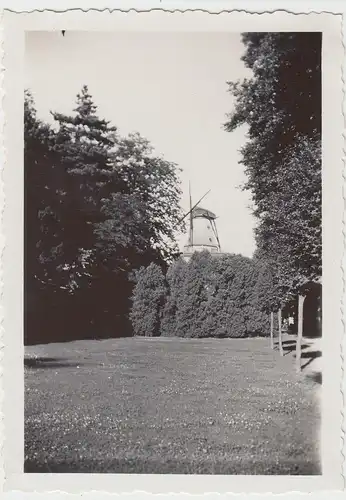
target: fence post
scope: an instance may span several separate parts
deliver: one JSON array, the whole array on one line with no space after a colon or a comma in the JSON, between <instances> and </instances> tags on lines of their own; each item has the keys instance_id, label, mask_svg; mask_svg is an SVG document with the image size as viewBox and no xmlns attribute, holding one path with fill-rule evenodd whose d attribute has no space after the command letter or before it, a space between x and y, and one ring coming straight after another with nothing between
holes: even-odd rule
<instances>
[{"instance_id":1,"label":"fence post","mask_svg":"<svg viewBox=\"0 0 346 500\"><path fill-rule=\"evenodd\" d=\"M278 321L279 339L279 351L281 356L283 356L284 352L283 353L282 336L282 312L281 305L278 311Z\"/></svg>"},{"instance_id":2,"label":"fence post","mask_svg":"<svg viewBox=\"0 0 346 500\"><path fill-rule=\"evenodd\" d=\"M273 336L274 324L274 313L275 312L271 311L270 316L270 341L271 349L274 349L274 340Z\"/></svg>"}]
</instances>

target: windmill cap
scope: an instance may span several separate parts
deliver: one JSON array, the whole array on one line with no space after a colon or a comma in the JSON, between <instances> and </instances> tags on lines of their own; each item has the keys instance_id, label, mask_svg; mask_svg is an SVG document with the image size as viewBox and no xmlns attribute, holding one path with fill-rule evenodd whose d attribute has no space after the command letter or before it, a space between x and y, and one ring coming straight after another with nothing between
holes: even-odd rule
<instances>
[{"instance_id":1,"label":"windmill cap","mask_svg":"<svg viewBox=\"0 0 346 500\"><path fill-rule=\"evenodd\" d=\"M201 207L197 207L193 210L192 214L194 218L201 217L203 217L209 219L215 219L217 218L215 214L212 212L208 210Z\"/></svg>"}]
</instances>

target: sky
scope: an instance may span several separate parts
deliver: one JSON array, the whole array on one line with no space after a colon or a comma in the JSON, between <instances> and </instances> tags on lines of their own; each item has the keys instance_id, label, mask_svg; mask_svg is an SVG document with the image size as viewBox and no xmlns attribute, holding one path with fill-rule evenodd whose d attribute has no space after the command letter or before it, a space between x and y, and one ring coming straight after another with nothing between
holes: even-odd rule
<instances>
[{"instance_id":1,"label":"sky","mask_svg":"<svg viewBox=\"0 0 346 500\"><path fill-rule=\"evenodd\" d=\"M254 224L249 193L242 191L241 186L246 180L239 150L246 141L246 130L244 126L229 134L223 128L227 113L232 111L234 103L226 82L238 80L251 75L240 59L245 50L239 33L131 32L66 32L64 38L60 32L28 32L26 40L26 87L32 91L39 117L51 122L50 110L69 114L73 110L76 95L84 84L88 86L101 117L117 125L120 136L136 131L149 140L157 153L180 166L183 195L181 205L186 212L189 207L189 181L191 185L193 204L209 190L211 190L201 205L218 215L216 222L222 251L251 256L255 248L253 232ZM187 242L187 235L179 235L180 248Z\"/></svg>"}]
</instances>

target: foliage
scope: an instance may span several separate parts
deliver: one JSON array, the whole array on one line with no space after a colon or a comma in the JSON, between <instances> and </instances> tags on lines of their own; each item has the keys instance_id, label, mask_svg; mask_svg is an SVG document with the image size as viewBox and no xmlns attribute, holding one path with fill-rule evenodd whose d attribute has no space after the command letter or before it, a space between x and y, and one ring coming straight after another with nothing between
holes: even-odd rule
<instances>
[{"instance_id":1,"label":"foliage","mask_svg":"<svg viewBox=\"0 0 346 500\"><path fill-rule=\"evenodd\" d=\"M303 139L299 138L293 146L288 149L283 160L285 166L278 171L277 175L280 185L285 186L285 190L273 192L268 198L267 212L262 218L257 230L257 240L266 255L277 269L277 273L282 291L281 296L286 299L290 292L294 292L306 281L318 281L322 271L321 256L322 252L321 217L321 174L320 141L316 139Z\"/></svg>"},{"instance_id":2,"label":"foliage","mask_svg":"<svg viewBox=\"0 0 346 500\"><path fill-rule=\"evenodd\" d=\"M130 314L130 318L132 323L134 335L154 337L160 335L160 328L162 312L166 294L166 289L165 278L161 268L156 263L152 263L147 267L142 267L135 273L136 279L136 284L133 291L132 301L133 305Z\"/></svg>"},{"instance_id":3,"label":"foliage","mask_svg":"<svg viewBox=\"0 0 346 500\"><path fill-rule=\"evenodd\" d=\"M193 254L189 262L182 281L180 292L177 299L176 325L176 329L178 336L187 337L200 337L200 315L204 308L207 302L209 294L210 276L210 270L212 263L212 258L209 252L206 251Z\"/></svg>"},{"instance_id":4,"label":"foliage","mask_svg":"<svg viewBox=\"0 0 346 500\"><path fill-rule=\"evenodd\" d=\"M248 140L242 149L242 159L247 177L246 189L250 190L255 207L254 213L258 221L256 235L259 251L275 277L274 290L271 295L273 307L288 301L305 281L319 281L321 274L321 62L321 33L245 33L242 38L247 50L242 58L246 66L252 70L252 77L241 82L229 82L229 89L235 98L235 107L224 127L230 132L239 126L246 124L248 128Z\"/></svg>"},{"instance_id":5,"label":"foliage","mask_svg":"<svg viewBox=\"0 0 346 500\"><path fill-rule=\"evenodd\" d=\"M163 313L161 325L161 334L164 336L178 336L177 323L177 314L179 297L181 296L182 285L188 266L188 264L180 257L169 266L166 275L166 280L168 288L168 292L165 303Z\"/></svg>"},{"instance_id":6,"label":"foliage","mask_svg":"<svg viewBox=\"0 0 346 500\"><path fill-rule=\"evenodd\" d=\"M63 205L63 211L64 245L66 249L65 266L70 272L68 287L78 289L89 286L92 275L92 268L97 259L95 246L94 225L104 219L101 212L101 201L108 191L118 190L118 183L111 164L111 154L115 146L116 136L116 129L97 116L95 106L85 85L77 98L75 113L72 117L58 113L52 113L58 124L57 136L54 147L61 159L61 167L64 172L65 187Z\"/></svg>"},{"instance_id":7,"label":"foliage","mask_svg":"<svg viewBox=\"0 0 346 500\"><path fill-rule=\"evenodd\" d=\"M250 141L259 145L262 138L261 153L270 157L276 155L280 156L281 152L287 145L291 146L298 135L312 137L321 133L321 33L247 33L243 35L243 42L247 50L242 58L247 68L252 69L253 77L242 82L229 82L229 89L236 98L236 105L225 126L228 131L232 131L241 124L247 124L249 128L249 144L245 148L250 148Z\"/></svg>"},{"instance_id":8,"label":"foliage","mask_svg":"<svg viewBox=\"0 0 346 500\"><path fill-rule=\"evenodd\" d=\"M32 97L27 93L25 103L25 163L28 213L27 218L28 233L26 270L28 299L30 303L43 304L43 292L46 296L47 314L36 308L32 315L38 319L45 313L47 318L45 329L52 336L71 338L93 336L125 335L129 333L129 322L130 299L133 287L132 276L135 270L152 262L164 266L178 254L174 235L185 227L181 222L180 191L177 166L155 155L150 143L136 133L124 138L118 136L116 128L99 116L88 89L85 85L77 96L76 108L71 116L55 112L51 113L58 127L52 128L37 119ZM36 277L43 281L45 289L34 290ZM44 330L40 327L30 327L29 337L39 330ZM48 289L54 290L60 297L53 300ZM66 322L62 322L62 309L65 313Z\"/></svg>"},{"instance_id":9,"label":"foliage","mask_svg":"<svg viewBox=\"0 0 346 500\"><path fill-rule=\"evenodd\" d=\"M257 271L257 280L255 286L255 292L257 296L261 310L265 312L269 313L276 310L278 306L279 298L276 291L275 272L274 267L275 263L265 259L263 255L261 256L255 254L254 259L256 263Z\"/></svg>"},{"instance_id":10,"label":"foliage","mask_svg":"<svg viewBox=\"0 0 346 500\"><path fill-rule=\"evenodd\" d=\"M54 283L51 275L55 273L50 265L52 259L59 254L61 238L58 225L59 197L59 180L56 175L58 158L52 150L51 145L54 134L51 128L37 118L34 102L30 92L26 92L25 96L24 119L24 150L26 195L25 200L26 234L26 264L29 271L28 278L38 287Z\"/></svg>"},{"instance_id":11,"label":"foliage","mask_svg":"<svg viewBox=\"0 0 346 500\"><path fill-rule=\"evenodd\" d=\"M149 142L136 133L124 138L119 138L112 160L113 169L121 183L121 189L102 200L101 212L104 216L104 220L95 225L95 233L98 238L98 246L107 257L118 255L122 262L122 267L132 267L134 259L150 261L169 261L179 253L175 238L176 232L184 230L184 223L178 222L181 218L180 197L181 193L177 166L154 155L154 151Z\"/></svg>"},{"instance_id":12,"label":"foliage","mask_svg":"<svg viewBox=\"0 0 346 500\"><path fill-rule=\"evenodd\" d=\"M169 268L167 274L167 280L169 291L165 305L161 329L162 335L189 337L231 337L264 336L268 335L268 311L264 310L257 285L259 271L256 261L239 255L227 255L214 258L208 251L199 253L196 252L188 263L179 260Z\"/></svg>"},{"instance_id":13,"label":"foliage","mask_svg":"<svg viewBox=\"0 0 346 500\"><path fill-rule=\"evenodd\" d=\"M64 191L64 186L59 157L53 148L56 136L53 129L37 118L33 98L29 91L25 91L24 120L25 203L25 266L24 271L25 289L25 342L43 341L47 340L46 332L49 324L52 330L61 326L62 313L54 314L53 309L58 308L67 292L63 287L66 282L64 266L63 229L61 223L62 209L62 195ZM64 309L65 315L68 310Z\"/></svg>"},{"instance_id":14,"label":"foliage","mask_svg":"<svg viewBox=\"0 0 346 500\"><path fill-rule=\"evenodd\" d=\"M243 313L246 320L246 335L255 336L269 336L270 332L270 323L269 312L267 308L263 307L262 296L263 298L262 291L259 286L260 284L260 273L261 269L257 262L253 259L248 259L245 286L245 303L243 309Z\"/></svg>"}]
</instances>

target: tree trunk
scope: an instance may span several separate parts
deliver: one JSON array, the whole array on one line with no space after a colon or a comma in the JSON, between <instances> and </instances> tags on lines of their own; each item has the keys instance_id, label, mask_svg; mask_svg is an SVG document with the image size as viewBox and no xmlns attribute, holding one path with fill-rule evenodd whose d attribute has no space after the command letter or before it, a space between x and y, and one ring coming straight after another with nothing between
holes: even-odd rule
<instances>
[{"instance_id":1,"label":"tree trunk","mask_svg":"<svg viewBox=\"0 0 346 500\"><path fill-rule=\"evenodd\" d=\"M303 309L305 298L305 296L299 294L298 299L298 329L297 333L296 354L296 371L299 373L301 370L301 348L303 333Z\"/></svg>"},{"instance_id":2,"label":"tree trunk","mask_svg":"<svg viewBox=\"0 0 346 500\"><path fill-rule=\"evenodd\" d=\"M274 349L274 339L273 335L274 327L274 314L275 313L271 312L270 317L270 335L271 349Z\"/></svg>"},{"instance_id":3,"label":"tree trunk","mask_svg":"<svg viewBox=\"0 0 346 500\"><path fill-rule=\"evenodd\" d=\"M279 344L279 351L281 356L283 356L284 352L283 353L282 336L282 311L281 306L278 311L278 320Z\"/></svg>"},{"instance_id":4,"label":"tree trunk","mask_svg":"<svg viewBox=\"0 0 346 500\"><path fill-rule=\"evenodd\" d=\"M317 333L318 337L321 337L322 333L322 301L321 294L318 298L318 302L317 319Z\"/></svg>"}]
</instances>

